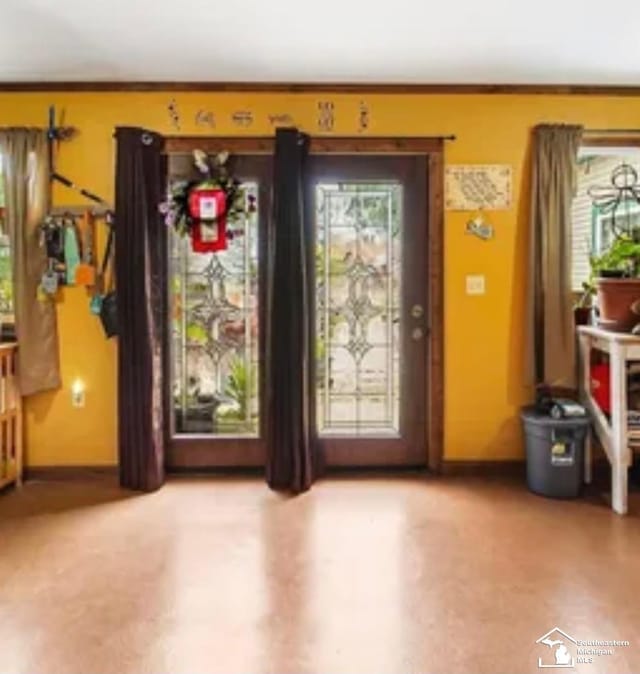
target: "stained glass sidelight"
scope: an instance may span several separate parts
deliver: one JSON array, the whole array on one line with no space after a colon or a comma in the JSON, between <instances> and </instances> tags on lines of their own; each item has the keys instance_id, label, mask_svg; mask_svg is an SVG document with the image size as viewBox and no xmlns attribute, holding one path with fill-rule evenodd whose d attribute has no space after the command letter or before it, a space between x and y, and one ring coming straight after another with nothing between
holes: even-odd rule
<instances>
[{"instance_id":1,"label":"stained glass sidelight","mask_svg":"<svg viewBox=\"0 0 640 674\"><path fill-rule=\"evenodd\" d=\"M316 186L316 350L317 372L316 390L318 431L327 435L397 435L399 431L400 387L399 362L400 353L399 328L401 285L401 221L402 185L391 182L368 184L347 182L338 184L321 183Z\"/></svg>"},{"instance_id":2,"label":"stained glass sidelight","mask_svg":"<svg viewBox=\"0 0 640 674\"><path fill-rule=\"evenodd\" d=\"M243 235L233 238L225 251L207 254L192 252L190 240L173 234L171 242L171 286L174 429L177 434L195 434L257 436L259 431L258 246L258 213L246 216ZM244 185L247 195L258 196L257 184L249 183ZM235 222L233 228L238 230L240 223Z\"/></svg>"}]
</instances>

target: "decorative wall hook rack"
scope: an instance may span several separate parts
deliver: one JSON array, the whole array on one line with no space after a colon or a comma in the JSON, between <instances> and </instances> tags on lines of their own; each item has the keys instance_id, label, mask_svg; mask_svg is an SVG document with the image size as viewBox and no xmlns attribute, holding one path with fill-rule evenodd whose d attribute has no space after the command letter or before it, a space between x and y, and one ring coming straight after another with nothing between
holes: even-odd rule
<instances>
[{"instance_id":1,"label":"decorative wall hook rack","mask_svg":"<svg viewBox=\"0 0 640 674\"><path fill-rule=\"evenodd\" d=\"M108 209L109 205L106 201L94 193L79 186L69 179L55 171L55 158L54 145L58 142L71 140L75 135L77 130L73 127L65 126L56 126L55 116L56 118L55 106L51 105L49 109L47 133L50 174L50 182L56 182L74 190L89 200Z\"/></svg>"}]
</instances>

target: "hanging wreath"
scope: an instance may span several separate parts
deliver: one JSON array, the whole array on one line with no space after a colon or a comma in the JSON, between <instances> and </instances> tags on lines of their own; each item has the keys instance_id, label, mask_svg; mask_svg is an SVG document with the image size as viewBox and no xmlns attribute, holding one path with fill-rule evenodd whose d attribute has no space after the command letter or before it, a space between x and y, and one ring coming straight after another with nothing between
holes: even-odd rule
<instances>
[{"instance_id":1,"label":"hanging wreath","mask_svg":"<svg viewBox=\"0 0 640 674\"><path fill-rule=\"evenodd\" d=\"M195 166L203 174L203 178L190 181L179 181L171 185L166 201L160 204L160 211L164 216L166 225L173 228L179 235L191 237L193 250L197 252L213 252L226 249L227 241L243 233L242 228L231 229L227 225L238 221L243 222L247 215L256 211L256 199L254 195L247 194L239 179L231 175L226 167L229 156L229 152L221 152L211 159L202 150L195 150L193 154Z\"/></svg>"}]
</instances>

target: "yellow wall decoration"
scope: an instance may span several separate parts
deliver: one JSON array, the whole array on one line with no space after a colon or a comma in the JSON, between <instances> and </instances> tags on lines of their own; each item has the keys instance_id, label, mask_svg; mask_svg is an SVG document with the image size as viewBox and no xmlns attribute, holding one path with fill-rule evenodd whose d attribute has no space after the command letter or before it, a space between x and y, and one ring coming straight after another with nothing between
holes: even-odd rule
<instances>
[{"instance_id":1,"label":"yellow wall decoration","mask_svg":"<svg viewBox=\"0 0 640 674\"><path fill-rule=\"evenodd\" d=\"M445 162L452 164L505 164L513 167L513 208L492 213L492 223L500 234L489 246L479 246L477 239L464 233L468 212L445 212L445 459L492 460L522 457L522 444L518 408L531 399L531 390L525 386L522 375L529 204L529 144L531 127L542 122L577 123L594 128L636 128L640 119L640 97L476 94L380 94L367 94L368 135L403 136L455 134L458 140L446 143ZM196 122L199 110L215 110L216 135L273 135L273 112L290 115L304 132L318 133L318 95L312 93L150 92L52 93L0 93L0 126L43 126L49 104L65 112L65 122L80 131L74 141L60 145L57 170L113 201L115 126L142 126L168 135L177 133L166 103L174 98L182 135L213 133ZM63 390L31 397L26 403L26 444L28 465L110 465L117 461L116 374L117 340L105 340L99 322L90 314L85 288L63 288L58 308ZM343 136L358 136L362 100L358 94L331 95L335 119L331 133ZM487 295L466 296L465 276L478 273L486 276ZM73 408L70 389L75 379L85 382L86 403L84 408ZM79 197L61 186L54 187L55 205L76 204ZM251 111L252 124L246 128L233 117L239 111Z\"/></svg>"}]
</instances>

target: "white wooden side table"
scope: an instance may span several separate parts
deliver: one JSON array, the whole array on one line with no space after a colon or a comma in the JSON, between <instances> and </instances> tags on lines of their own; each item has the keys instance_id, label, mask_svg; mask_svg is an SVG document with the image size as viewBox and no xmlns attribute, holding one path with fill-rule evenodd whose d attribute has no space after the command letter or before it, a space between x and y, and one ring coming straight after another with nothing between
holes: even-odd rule
<instances>
[{"instance_id":1,"label":"white wooden side table","mask_svg":"<svg viewBox=\"0 0 640 674\"><path fill-rule=\"evenodd\" d=\"M18 486L22 484L23 462L22 403L17 382L17 343L1 343L0 348L0 489L14 482Z\"/></svg>"},{"instance_id":2,"label":"white wooden side table","mask_svg":"<svg viewBox=\"0 0 640 674\"><path fill-rule=\"evenodd\" d=\"M580 396L582 402L591 414L594 430L599 439L611 465L612 483L612 508L617 513L626 515L628 506L628 469L632 462L633 455L629 445L630 438L638 436L638 431L629 431L627 416L627 361L640 361L640 338L630 334L610 332L594 326L579 326L578 330L581 364ZM609 421L595 400L591 392L590 361L593 348L609 354L610 367L611 412ZM590 438L588 436L585 449L585 481L590 483L592 455Z\"/></svg>"}]
</instances>

